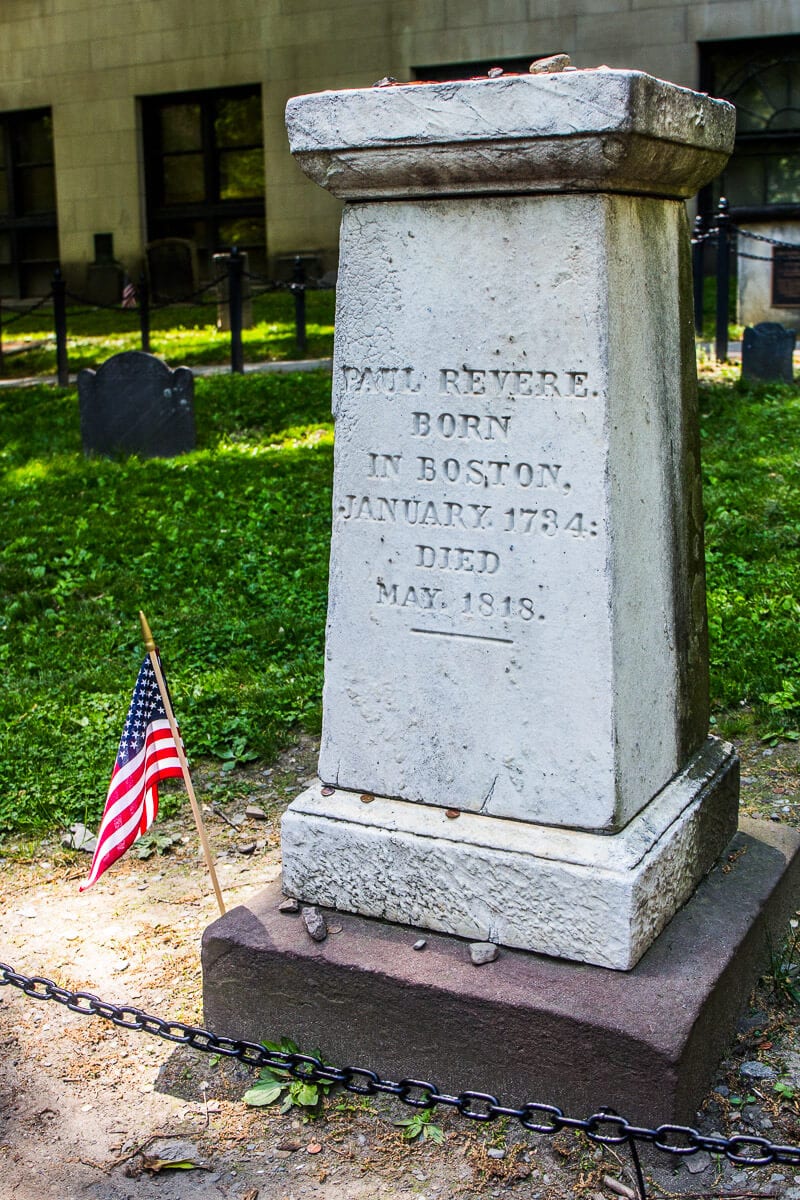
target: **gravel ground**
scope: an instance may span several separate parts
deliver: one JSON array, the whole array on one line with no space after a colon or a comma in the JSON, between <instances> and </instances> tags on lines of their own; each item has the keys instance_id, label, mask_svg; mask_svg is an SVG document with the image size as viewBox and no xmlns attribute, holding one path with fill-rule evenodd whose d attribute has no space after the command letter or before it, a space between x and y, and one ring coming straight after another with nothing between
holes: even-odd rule
<instances>
[{"instance_id":1,"label":"gravel ground","mask_svg":"<svg viewBox=\"0 0 800 1200\"><path fill-rule=\"evenodd\" d=\"M318 1118L304 1121L299 1109L247 1108L240 1099L254 1076L245 1068L26 997L11 986L0 993L0 1200L219 1200L350 1200L476 1200L483 1197L633 1199L634 1180L627 1151L593 1146L578 1134L537 1137L502 1121L477 1126L447 1111L434 1117L444 1139L407 1140L398 1122L412 1115L399 1104L332 1093ZM199 937L217 913L186 805L177 816L158 820L157 831L173 840L166 852L141 861L131 852L85 895L77 892L88 866L88 855L62 848L59 836L37 843L12 840L0 845L5 901L0 919L0 959L20 971L190 1023L202 1022ZM706 1132L753 1134L800 1146L800 1041L797 1006L766 981L744 1003L739 1032L695 1123ZM304 738L273 763L222 776L215 767L195 775L228 907L243 901L279 872L278 819L284 805L313 773L317 747ZM680 1161L648 1150L642 1157L651 1196L713 1197L719 1195L800 1199L800 1169L778 1165L746 1170L700 1153ZM800 826L800 772L797 745L742 744L743 808L750 815ZM264 818L244 817L248 803L263 808Z\"/></svg>"}]
</instances>

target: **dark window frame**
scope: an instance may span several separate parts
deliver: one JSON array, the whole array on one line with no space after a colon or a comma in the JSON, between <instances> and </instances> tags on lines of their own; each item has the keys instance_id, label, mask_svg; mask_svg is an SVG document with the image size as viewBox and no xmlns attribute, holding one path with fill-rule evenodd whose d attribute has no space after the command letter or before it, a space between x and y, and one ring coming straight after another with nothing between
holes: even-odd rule
<instances>
[{"instance_id":1,"label":"dark window frame","mask_svg":"<svg viewBox=\"0 0 800 1200\"><path fill-rule=\"evenodd\" d=\"M255 219L263 223L263 253L266 260L266 207L263 186L260 196L221 199L221 160L226 153L259 149L264 154L263 121L260 141L247 141L231 146L218 144L214 127L216 103L222 98L245 98L257 96L261 104L262 89L260 83L139 97L141 108L147 238L148 242L167 237L192 237L187 228L192 222L207 222L211 233L211 243L208 248L208 255L229 249L229 244L222 242L219 231L224 223L238 220ZM202 153L204 199L169 203L164 191L164 164L166 159ZM201 148L165 152L163 147L161 117L163 109L184 104L197 104L200 108ZM200 273L208 275L209 264L203 261Z\"/></svg>"},{"instance_id":2,"label":"dark window frame","mask_svg":"<svg viewBox=\"0 0 800 1200\"><path fill-rule=\"evenodd\" d=\"M745 83L785 63L796 63L800 74L800 35L791 34L780 37L733 39L700 43L700 90L735 103L736 93ZM779 146L800 157L800 128L779 127L737 131L732 163L761 150L765 161ZM726 196L731 205L731 213L736 221L777 221L800 218L800 193L796 202L769 202L765 197L762 204L737 204L734 194ZM726 171L699 193L698 202L700 212L707 216L715 212L718 195L726 195ZM715 56L724 56L726 52L732 57L727 76L715 66ZM738 51L749 59L746 65L737 68L733 62Z\"/></svg>"},{"instance_id":3,"label":"dark window frame","mask_svg":"<svg viewBox=\"0 0 800 1200\"><path fill-rule=\"evenodd\" d=\"M30 281L34 273L39 273L44 266L50 275L59 262L58 247L58 225L55 198L55 160L52 135L52 111L49 106L0 112L0 136L3 146L3 169L6 173L8 202L7 211L0 213L0 234L8 235L10 246L10 262L2 265L11 280L11 287L2 292L9 298L30 298L41 293L41 288L32 287ZM52 173L54 202L52 208L35 211L25 210L22 198L21 174L24 170L49 167ZM17 151L23 125L35 119L49 119L50 154L48 158L23 159ZM33 257L25 254L26 233L55 233L55 256Z\"/></svg>"}]
</instances>

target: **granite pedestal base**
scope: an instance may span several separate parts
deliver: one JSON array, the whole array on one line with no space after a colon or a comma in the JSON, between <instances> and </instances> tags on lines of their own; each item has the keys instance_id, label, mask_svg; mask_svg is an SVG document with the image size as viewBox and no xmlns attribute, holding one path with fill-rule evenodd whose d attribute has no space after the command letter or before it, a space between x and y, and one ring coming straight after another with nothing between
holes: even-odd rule
<instances>
[{"instance_id":1,"label":"granite pedestal base","mask_svg":"<svg viewBox=\"0 0 800 1200\"><path fill-rule=\"evenodd\" d=\"M358 793L313 785L290 805L283 817L281 836L284 890L305 902L510 947L623 970L633 966L710 869L737 830L740 764L732 746L710 737L680 773L616 835L550 827L457 810L368 795L366 805Z\"/></svg>"},{"instance_id":2,"label":"granite pedestal base","mask_svg":"<svg viewBox=\"0 0 800 1200\"><path fill-rule=\"evenodd\" d=\"M428 1079L450 1093L466 1089L490 1092L509 1105L531 1100L557 1105L581 1117L608 1104L634 1122L692 1120L749 992L766 963L768 934L780 939L800 891L800 833L782 827L744 819L725 856L631 972L626 973L505 949L494 963L473 967L464 940L427 932L425 950L414 951L420 930L336 912L338 931L321 944L310 941L300 917L278 912L282 892L277 882L206 928L202 950L205 1024L215 1031L256 1041L291 1035L303 1048L316 1047L332 1062L372 1068L386 1077Z\"/></svg>"}]
</instances>

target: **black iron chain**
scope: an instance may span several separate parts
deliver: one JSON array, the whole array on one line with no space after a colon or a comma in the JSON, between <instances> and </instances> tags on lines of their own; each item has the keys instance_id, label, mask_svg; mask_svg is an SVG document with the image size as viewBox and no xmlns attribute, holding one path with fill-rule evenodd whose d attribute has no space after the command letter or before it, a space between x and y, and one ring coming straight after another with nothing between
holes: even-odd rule
<instances>
[{"instance_id":1,"label":"black iron chain","mask_svg":"<svg viewBox=\"0 0 800 1200\"><path fill-rule=\"evenodd\" d=\"M4 304L0 310L0 317L2 317L2 327L4 331L10 326L24 319L34 313L52 300L53 295L52 291L35 303L24 309L14 309ZM8 319L2 316L9 311L13 311L16 315Z\"/></svg>"},{"instance_id":2,"label":"black iron chain","mask_svg":"<svg viewBox=\"0 0 800 1200\"><path fill-rule=\"evenodd\" d=\"M731 233L735 232L740 236L748 239L758 241L773 246L783 248L800 250L800 243L795 243L773 238L763 234L759 234L753 231L742 229L737 226L731 226Z\"/></svg>"},{"instance_id":3,"label":"black iron chain","mask_svg":"<svg viewBox=\"0 0 800 1200\"><path fill-rule=\"evenodd\" d=\"M335 1067L312 1055L272 1051L260 1044L216 1034L203 1028L149 1014L133 1006L107 1002L88 992L68 990L41 976L27 976L0 961L0 986L12 985L33 999L55 1001L84 1016L98 1016L121 1028L145 1033L200 1051L234 1059L253 1069L263 1067L286 1072L296 1079L310 1083L322 1082L339 1085L346 1091L364 1096L388 1095L413 1108L428 1109L439 1105L453 1109L467 1119L482 1122L509 1117L534 1134L554 1135L567 1129L582 1133L595 1144L611 1146L627 1145L633 1152L643 1196L643 1185L634 1143L649 1144L667 1154L684 1158L703 1150L743 1167L760 1167L777 1163L800 1166L800 1146L778 1145L761 1136L735 1135L730 1138L704 1134L689 1126L667 1123L651 1128L637 1126L610 1109L601 1109L584 1119L569 1117L556 1105L530 1101L519 1107L504 1106L491 1094L469 1090L453 1095L440 1092L434 1083L417 1079L387 1080L371 1069L353 1066Z\"/></svg>"}]
</instances>

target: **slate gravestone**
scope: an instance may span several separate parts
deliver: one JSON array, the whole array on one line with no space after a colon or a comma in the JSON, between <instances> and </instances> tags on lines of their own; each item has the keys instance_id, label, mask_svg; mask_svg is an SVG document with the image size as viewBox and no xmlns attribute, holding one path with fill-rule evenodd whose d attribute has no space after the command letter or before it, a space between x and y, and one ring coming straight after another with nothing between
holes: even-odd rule
<instances>
[{"instance_id":1,"label":"slate gravestone","mask_svg":"<svg viewBox=\"0 0 800 1200\"><path fill-rule=\"evenodd\" d=\"M689 240L684 201L723 167L733 142L733 107L638 72L600 69L323 93L290 100L286 116L292 150L305 173L346 201L342 223L333 384L337 444L320 781L291 804L282 825L283 886L304 900L484 941L625 969L632 967L736 832L736 760L732 747L708 737L707 650Z\"/></svg>"},{"instance_id":2,"label":"slate gravestone","mask_svg":"<svg viewBox=\"0 0 800 1200\"><path fill-rule=\"evenodd\" d=\"M96 370L85 369L78 374L78 382L81 434L85 454L137 454L143 457L171 457L194 450L196 443L193 403L193 374L186 366L171 370L161 359L141 351L128 351L111 357Z\"/></svg>"},{"instance_id":3,"label":"slate gravestone","mask_svg":"<svg viewBox=\"0 0 800 1200\"><path fill-rule=\"evenodd\" d=\"M793 357L796 340L796 332L775 322L763 322L751 327L747 327L744 332L742 346L742 377L760 381L779 381L791 383L794 377Z\"/></svg>"},{"instance_id":4,"label":"slate gravestone","mask_svg":"<svg viewBox=\"0 0 800 1200\"><path fill-rule=\"evenodd\" d=\"M196 247L190 239L166 238L149 243L146 248L147 272L151 298L163 302L186 300L199 289L199 271Z\"/></svg>"}]
</instances>

